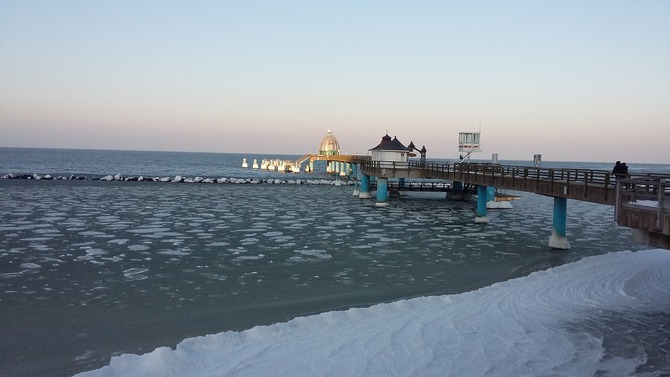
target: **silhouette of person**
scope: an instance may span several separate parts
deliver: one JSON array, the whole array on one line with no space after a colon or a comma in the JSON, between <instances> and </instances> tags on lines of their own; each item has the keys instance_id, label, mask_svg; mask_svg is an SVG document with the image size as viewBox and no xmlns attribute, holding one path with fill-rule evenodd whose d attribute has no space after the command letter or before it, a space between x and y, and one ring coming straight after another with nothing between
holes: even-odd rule
<instances>
[{"instance_id":1,"label":"silhouette of person","mask_svg":"<svg viewBox=\"0 0 670 377\"><path fill-rule=\"evenodd\" d=\"M612 170L612 174L613 174L618 178L623 178L625 174L624 169L628 172L628 166L627 168L625 161L622 165L621 161L617 161Z\"/></svg>"},{"instance_id":2,"label":"silhouette of person","mask_svg":"<svg viewBox=\"0 0 670 377\"><path fill-rule=\"evenodd\" d=\"M626 163L625 162L621 163L620 161L617 161L612 171L612 172L615 176L618 179L622 179L630 177L628 173L628 167ZM627 188L629 186L625 183L624 182L623 187Z\"/></svg>"},{"instance_id":3,"label":"silhouette of person","mask_svg":"<svg viewBox=\"0 0 670 377\"><path fill-rule=\"evenodd\" d=\"M624 161L621 165L621 177L624 178L630 178L630 176L628 172L628 167L626 163Z\"/></svg>"}]
</instances>

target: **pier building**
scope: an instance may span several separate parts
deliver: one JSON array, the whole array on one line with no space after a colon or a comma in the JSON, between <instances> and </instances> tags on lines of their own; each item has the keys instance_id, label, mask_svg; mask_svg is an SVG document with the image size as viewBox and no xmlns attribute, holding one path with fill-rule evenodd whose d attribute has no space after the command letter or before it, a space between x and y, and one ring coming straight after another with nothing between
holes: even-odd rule
<instances>
[{"instance_id":1,"label":"pier building","mask_svg":"<svg viewBox=\"0 0 670 377\"><path fill-rule=\"evenodd\" d=\"M336 137L334 136L332 130L328 129L327 134L323 138L320 144L319 151L319 156L332 156L340 154L340 146L338 141Z\"/></svg>"}]
</instances>

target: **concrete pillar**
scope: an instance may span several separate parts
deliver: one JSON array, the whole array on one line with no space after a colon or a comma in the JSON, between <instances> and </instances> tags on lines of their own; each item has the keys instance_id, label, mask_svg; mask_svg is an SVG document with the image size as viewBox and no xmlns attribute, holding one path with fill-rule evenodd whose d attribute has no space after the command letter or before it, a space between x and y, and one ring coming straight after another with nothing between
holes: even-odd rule
<instances>
[{"instance_id":1,"label":"concrete pillar","mask_svg":"<svg viewBox=\"0 0 670 377\"><path fill-rule=\"evenodd\" d=\"M363 174L362 173L361 178L360 193L359 198L364 199L369 199L371 198L370 189L370 176Z\"/></svg>"},{"instance_id":2,"label":"concrete pillar","mask_svg":"<svg viewBox=\"0 0 670 377\"><path fill-rule=\"evenodd\" d=\"M487 186L479 185L477 193L477 207L476 214L475 223L488 223L488 219L486 217L487 209L486 211L487 193Z\"/></svg>"},{"instance_id":3,"label":"concrete pillar","mask_svg":"<svg viewBox=\"0 0 670 377\"><path fill-rule=\"evenodd\" d=\"M347 170L348 164L344 162L340 162L340 166L339 173L340 171L340 176L344 177L344 176L348 175L348 171Z\"/></svg>"},{"instance_id":4,"label":"concrete pillar","mask_svg":"<svg viewBox=\"0 0 670 377\"><path fill-rule=\"evenodd\" d=\"M353 196L360 196L360 183L358 177L358 164L354 162L351 166L352 175L354 182L354 187Z\"/></svg>"},{"instance_id":5,"label":"concrete pillar","mask_svg":"<svg viewBox=\"0 0 670 377\"><path fill-rule=\"evenodd\" d=\"M377 177L377 200L375 205L378 207L384 207L388 206L388 178Z\"/></svg>"},{"instance_id":6,"label":"concrete pillar","mask_svg":"<svg viewBox=\"0 0 670 377\"><path fill-rule=\"evenodd\" d=\"M570 249L570 245L566 238L567 212L567 198L554 197L553 220L552 233L549 242L549 248L564 250Z\"/></svg>"},{"instance_id":7,"label":"concrete pillar","mask_svg":"<svg viewBox=\"0 0 670 377\"><path fill-rule=\"evenodd\" d=\"M451 192L447 192L446 198L452 200L463 200L464 198L463 183L459 181L453 181L452 184L452 188Z\"/></svg>"}]
</instances>

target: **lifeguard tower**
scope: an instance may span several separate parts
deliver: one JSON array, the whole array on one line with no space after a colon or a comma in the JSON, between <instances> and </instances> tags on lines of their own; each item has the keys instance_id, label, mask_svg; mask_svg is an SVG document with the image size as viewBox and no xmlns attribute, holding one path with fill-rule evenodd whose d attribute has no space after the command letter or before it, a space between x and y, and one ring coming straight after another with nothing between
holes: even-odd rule
<instances>
[{"instance_id":1,"label":"lifeguard tower","mask_svg":"<svg viewBox=\"0 0 670 377\"><path fill-rule=\"evenodd\" d=\"M459 152L461 152L459 159L461 161L468 159L471 153L481 151L481 144L480 131L475 132L459 132Z\"/></svg>"}]
</instances>

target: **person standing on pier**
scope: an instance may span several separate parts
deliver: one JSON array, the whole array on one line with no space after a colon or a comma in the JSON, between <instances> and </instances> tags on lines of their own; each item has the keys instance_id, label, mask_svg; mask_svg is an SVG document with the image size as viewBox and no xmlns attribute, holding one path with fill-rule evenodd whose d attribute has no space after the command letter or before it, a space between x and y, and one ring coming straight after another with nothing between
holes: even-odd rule
<instances>
[{"instance_id":1,"label":"person standing on pier","mask_svg":"<svg viewBox=\"0 0 670 377\"><path fill-rule=\"evenodd\" d=\"M616 179L624 179L629 177L628 171L628 167L626 163L621 163L620 161L616 161L615 165L612 171L613 174L615 175ZM622 185L627 188L627 184Z\"/></svg>"},{"instance_id":2,"label":"person standing on pier","mask_svg":"<svg viewBox=\"0 0 670 377\"><path fill-rule=\"evenodd\" d=\"M623 178L624 176L624 172L625 162L623 165L620 161L616 161L615 165L612 171L612 175L613 174L618 178ZM627 171L627 166L626 169Z\"/></svg>"}]
</instances>

